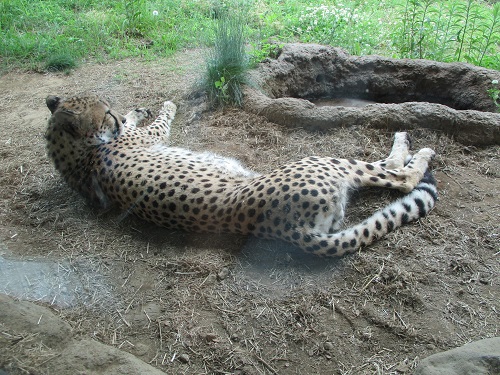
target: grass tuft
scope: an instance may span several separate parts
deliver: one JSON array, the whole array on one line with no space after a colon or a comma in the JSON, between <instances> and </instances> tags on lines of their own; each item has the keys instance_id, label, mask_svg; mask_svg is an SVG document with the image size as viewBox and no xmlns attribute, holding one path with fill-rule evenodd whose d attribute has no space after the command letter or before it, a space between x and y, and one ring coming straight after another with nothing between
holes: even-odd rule
<instances>
[{"instance_id":1,"label":"grass tuft","mask_svg":"<svg viewBox=\"0 0 500 375\"><path fill-rule=\"evenodd\" d=\"M71 54L64 52L59 52L50 56L46 62L45 67L46 70L51 72L64 71L69 71L77 66L76 60Z\"/></svg>"},{"instance_id":2,"label":"grass tuft","mask_svg":"<svg viewBox=\"0 0 500 375\"><path fill-rule=\"evenodd\" d=\"M215 21L215 42L206 59L206 70L203 84L210 102L215 106L224 105L234 105L241 106L243 97L242 90L242 84L246 83L246 74L249 68L249 63L247 54L245 50L245 30L246 24L242 7L235 7L233 11L219 13Z\"/></svg>"}]
</instances>

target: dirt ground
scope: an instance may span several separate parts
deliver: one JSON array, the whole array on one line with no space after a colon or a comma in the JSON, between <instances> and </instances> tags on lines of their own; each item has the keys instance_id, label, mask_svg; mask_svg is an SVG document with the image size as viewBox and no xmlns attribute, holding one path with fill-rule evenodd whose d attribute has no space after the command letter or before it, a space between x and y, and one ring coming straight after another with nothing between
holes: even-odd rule
<instances>
[{"instance_id":1,"label":"dirt ground","mask_svg":"<svg viewBox=\"0 0 500 375\"><path fill-rule=\"evenodd\" d=\"M193 94L204 59L199 51L187 50L169 59L151 62L137 59L101 64L90 61L68 75L12 72L0 77L0 245L2 263L19 262L34 268L17 268L11 277L22 275L17 282L0 284L0 292L48 306L71 326L75 336L115 346L168 373L203 374L410 374L423 357L478 339L499 336L500 290L499 283L500 161L499 146L479 148L465 146L444 135L422 129L411 132L415 148L432 147L438 154L432 166L439 181L440 200L429 216L415 223L402 227L363 251L340 259L319 260L285 244L230 235L196 235L157 228L116 211L101 212L91 208L61 181L46 157L43 137L49 112L45 105L46 95L68 96L93 92L107 98L120 112L143 106L157 112L165 99L178 103L178 114L174 122L173 144L197 150L210 150L243 160L246 165L258 171L267 171L285 162L312 154L378 160L390 151L393 133L360 127L348 127L325 134L288 129L235 109L207 112L202 99ZM17 339L0 356L0 364L9 364L11 373L44 373L44 364L52 358L48 347L36 347ZM356 223L400 194L383 190L371 190L353 194L345 225ZM44 274L19 290L22 280L33 278L38 271ZM35 286L45 289L33 294Z\"/></svg>"}]
</instances>

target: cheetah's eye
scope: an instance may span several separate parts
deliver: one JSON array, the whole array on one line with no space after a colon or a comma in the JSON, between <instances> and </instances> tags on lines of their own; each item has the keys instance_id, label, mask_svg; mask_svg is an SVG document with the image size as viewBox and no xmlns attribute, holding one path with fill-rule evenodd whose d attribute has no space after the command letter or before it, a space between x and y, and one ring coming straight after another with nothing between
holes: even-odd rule
<instances>
[{"instance_id":1,"label":"cheetah's eye","mask_svg":"<svg viewBox=\"0 0 500 375\"><path fill-rule=\"evenodd\" d=\"M115 128L113 132L115 135L119 133L120 129L119 122L117 118L108 110L106 113L106 116L111 116L114 120L115 124Z\"/></svg>"}]
</instances>

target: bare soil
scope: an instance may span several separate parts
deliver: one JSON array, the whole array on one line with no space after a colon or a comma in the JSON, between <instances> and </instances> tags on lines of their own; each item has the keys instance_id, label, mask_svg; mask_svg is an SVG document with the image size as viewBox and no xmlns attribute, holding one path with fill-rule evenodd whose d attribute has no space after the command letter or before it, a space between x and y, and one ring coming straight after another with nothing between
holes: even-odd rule
<instances>
[{"instance_id":1,"label":"bare soil","mask_svg":"<svg viewBox=\"0 0 500 375\"><path fill-rule=\"evenodd\" d=\"M267 171L285 162L312 154L373 160L381 159L390 150L393 133L355 126L322 133L288 128L236 109L207 111L202 98L193 94L203 63L203 53L190 49L168 59L151 62L137 59L101 64L90 61L68 75L12 72L0 77L0 245L0 255L7 260L51 262L81 283L64 292L74 298L61 298L62 283L34 301L50 307L71 326L75 336L115 346L168 373L206 374L402 374L411 373L421 359L431 354L483 338L499 336L500 290L499 283L500 161L499 145L482 148L466 146L430 129L411 130L415 148L432 147L438 154L432 166L439 181L440 201L428 217L397 230L360 253L340 259L319 260L285 244L229 235L203 235L169 231L157 228L116 211L101 212L91 208L60 179L45 155L44 131L49 114L44 98L50 94L65 96L88 93L103 95L121 112L145 106L156 112L166 99L178 104L172 144L198 150L211 150L227 156L237 157L256 171ZM0 352L0 364L14 373L45 373L44 364L51 360L50 349L16 339ZM369 190L353 194L345 225L355 223L400 195L386 190ZM27 299L5 286L3 292ZM15 327L2 327L5 339Z\"/></svg>"}]
</instances>

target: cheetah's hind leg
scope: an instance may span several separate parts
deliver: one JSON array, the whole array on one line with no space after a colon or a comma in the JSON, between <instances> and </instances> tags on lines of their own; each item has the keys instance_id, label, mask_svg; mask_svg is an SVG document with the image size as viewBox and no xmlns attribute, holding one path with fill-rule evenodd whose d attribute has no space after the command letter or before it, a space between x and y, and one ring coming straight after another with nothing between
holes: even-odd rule
<instances>
[{"instance_id":1,"label":"cheetah's hind leg","mask_svg":"<svg viewBox=\"0 0 500 375\"><path fill-rule=\"evenodd\" d=\"M410 151L412 143L409 135L405 132L397 132L394 136L394 141L393 146L391 152L387 158L371 163L376 166L391 170L403 168L412 158Z\"/></svg>"}]
</instances>

